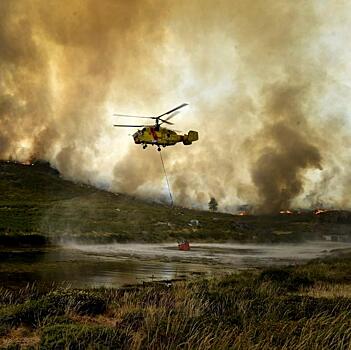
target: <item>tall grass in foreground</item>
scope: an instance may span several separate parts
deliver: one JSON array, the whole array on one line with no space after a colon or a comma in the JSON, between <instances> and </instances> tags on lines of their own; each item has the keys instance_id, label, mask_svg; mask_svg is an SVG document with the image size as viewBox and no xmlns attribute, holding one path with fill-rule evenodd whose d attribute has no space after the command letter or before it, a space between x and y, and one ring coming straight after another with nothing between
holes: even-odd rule
<instances>
[{"instance_id":1,"label":"tall grass in foreground","mask_svg":"<svg viewBox=\"0 0 351 350\"><path fill-rule=\"evenodd\" d=\"M349 270L351 265L351 259L342 261L316 262L299 267L266 270L259 273L245 273L209 279L202 279L176 283L172 285L153 284L121 290L110 289L82 290L54 287L32 286L19 290L0 289L0 347L11 349L21 348L60 349L293 349L351 349L351 303ZM343 292L334 294L339 290Z\"/></svg>"}]
</instances>

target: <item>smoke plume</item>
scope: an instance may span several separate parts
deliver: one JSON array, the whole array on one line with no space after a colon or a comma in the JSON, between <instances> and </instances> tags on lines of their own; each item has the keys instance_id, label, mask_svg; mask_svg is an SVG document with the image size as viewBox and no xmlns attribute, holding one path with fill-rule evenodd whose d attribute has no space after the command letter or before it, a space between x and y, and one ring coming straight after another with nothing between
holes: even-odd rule
<instances>
[{"instance_id":1,"label":"smoke plume","mask_svg":"<svg viewBox=\"0 0 351 350\"><path fill-rule=\"evenodd\" d=\"M300 109L301 102L304 98L303 94L304 89L300 87L293 88L284 84L283 86L271 86L266 99L266 104L264 110L264 119L262 129L253 142L258 141L259 144L264 146L258 152L258 157L252 167L252 179L258 190L259 198L263 198L260 204L259 210L263 212L277 212L281 209L291 207L291 200L295 198L303 189L303 182L302 173L309 168L321 168L322 157L318 148L318 143L313 141L313 130L308 126L303 113Z\"/></svg>"},{"instance_id":2,"label":"smoke plume","mask_svg":"<svg viewBox=\"0 0 351 350\"><path fill-rule=\"evenodd\" d=\"M349 2L287 1L259 0L252 2L242 0L140 1L105 0L41 1L1 0L0 6L0 158L26 161L37 158L47 160L67 178L106 187L112 190L166 201L167 191L160 159L155 149L143 150L133 143L126 129L112 128L113 123L122 123L112 113L157 115L187 101L190 106L173 119L176 123L175 129L199 131L200 140L190 146L177 145L162 151L176 204L205 208L210 197L215 197L223 210L231 210L238 204L253 203L258 211L267 213L296 206L311 206L317 201L335 206L350 206L349 186L351 177L347 151L350 144L350 83L347 79L351 72L348 46L351 38L347 28L351 21Z\"/></svg>"}]
</instances>

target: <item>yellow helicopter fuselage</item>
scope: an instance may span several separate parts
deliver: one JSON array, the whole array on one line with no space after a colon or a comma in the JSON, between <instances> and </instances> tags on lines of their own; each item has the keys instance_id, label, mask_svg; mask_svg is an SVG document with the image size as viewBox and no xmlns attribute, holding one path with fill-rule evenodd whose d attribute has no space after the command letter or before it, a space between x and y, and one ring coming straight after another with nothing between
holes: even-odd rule
<instances>
[{"instance_id":1,"label":"yellow helicopter fuselage","mask_svg":"<svg viewBox=\"0 0 351 350\"><path fill-rule=\"evenodd\" d=\"M133 134L134 142L137 144L143 144L145 149L148 144L160 146L164 147L174 145L179 142L183 142L184 145L190 145L194 141L198 141L198 133L195 131L189 131L188 134L181 135L172 130L158 126L146 126L142 129Z\"/></svg>"}]
</instances>

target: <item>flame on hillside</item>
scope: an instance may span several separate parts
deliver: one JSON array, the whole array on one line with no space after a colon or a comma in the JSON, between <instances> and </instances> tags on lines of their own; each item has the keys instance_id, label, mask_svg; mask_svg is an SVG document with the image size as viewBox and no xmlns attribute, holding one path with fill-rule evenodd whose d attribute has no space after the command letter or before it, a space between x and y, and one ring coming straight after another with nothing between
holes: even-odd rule
<instances>
[{"instance_id":1,"label":"flame on hillside","mask_svg":"<svg viewBox=\"0 0 351 350\"><path fill-rule=\"evenodd\" d=\"M293 212L289 210L282 210L278 213L282 214L286 214L289 215L293 214Z\"/></svg>"},{"instance_id":2,"label":"flame on hillside","mask_svg":"<svg viewBox=\"0 0 351 350\"><path fill-rule=\"evenodd\" d=\"M315 209L314 212L315 215L318 215L322 213L330 211L327 209Z\"/></svg>"}]
</instances>

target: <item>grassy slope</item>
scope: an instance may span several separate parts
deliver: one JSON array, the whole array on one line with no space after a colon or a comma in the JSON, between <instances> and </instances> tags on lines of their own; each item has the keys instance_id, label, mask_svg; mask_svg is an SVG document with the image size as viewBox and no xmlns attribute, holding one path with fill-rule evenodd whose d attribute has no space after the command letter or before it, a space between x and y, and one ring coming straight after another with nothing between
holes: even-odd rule
<instances>
[{"instance_id":1,"label":"grassy slope","mask_svg":"<svg viewBox=\"0 0 351 350\"><path fill-rule=\"evenodd\" d=\"M177 207L172 209L165 205L140 200L124 195L117 195L88 186L67 181L61 178L59 174L45 163L37 163L31 166L5 162L0 162L0 234L15 235L29 233L43 234L53 238L74 237L80 239L105 242L112 241L161 241L181 239L255 241L265 242L288 241L298 241L304 238L312 238L319 235L313 215L309 214L293 217L281 215L274 217L240 217L227 214L193 210ZM200 221L201 226L193 229L188 224L192 218Z\"/></svg>"},{"instance_id":2,"label":"grassy slope","mask_svg":"<svg viewBox=\"0 0 351 350\"><path fill-rule=\"evenodd\" d=\"M15 349L26 346L44 349L236 349L350 349L351 340L351 252L340 257L313 261L305 265L222 276L212 279L199 279L167 285L154 283L117 290L110 289L82 290L34 286L19 290L0 289L0 348Z\"/></svg>"},{"instance_id":3,"label":"grassy slope","mask_svg":"<svg viewBox=\"0 0 351 350\"><path fill-rule=\"evenodd\" d=\"M198 230L201 237L201 232L213 231L213 237L216 238L216 234L213 229L218 228L218 222L212 221L213 217L220 217L221 231L225 231L230 224L231 215L217 214L180 208L172 209L165 205L143 201L124 195L113 194L90 186L75 183L62 179L57 172L44 163L38 163L32 166L4 162L0 164L0 233L42 233L61 237L65 235L105 240L113 239L121 241L128 240L134 240L155 241L173 239L173 234L182 237L192 236L194 232L188 225L190 220L196 218L203 224L203 229Z\"/></svg>"}]
</instances>

